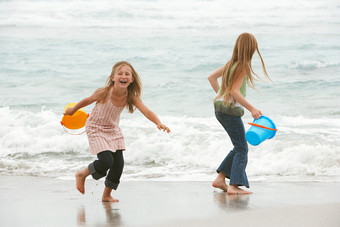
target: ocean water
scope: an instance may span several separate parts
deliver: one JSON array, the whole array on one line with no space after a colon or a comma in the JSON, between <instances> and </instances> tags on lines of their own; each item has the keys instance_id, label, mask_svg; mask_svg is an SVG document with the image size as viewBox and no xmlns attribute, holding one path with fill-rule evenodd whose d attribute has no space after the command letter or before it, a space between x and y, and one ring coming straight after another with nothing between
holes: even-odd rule
<instances>
[{"instance_id":1,"label":"ocean water","mask_svg":"<svg viewBox=\"0 0 340 227\"><path fill-rule=\"evenodd\" d=\"M89 0L55 0L51 1L27 0L10 1L2 0L0 4L0 175L21 175L44 176L62 179L73 179L74 173L96 159L90 154L86 135L74 136L65 133L59 122L65 105L91 95L96 89L104 85L114 63L123 59L131 62L140 75L143 83L143 101L173 131L169 134L159 132L156 127L137 111L133 115L123 111L120 125L126 140L125 167L122 180L214 180L215 170L232 147L230 140L215 118L212 102L215 96L207 78L215 69L223 65L231 56L234 43L239 33L248 32L255 34L269 75L274 83L264 80L255 82L257 90L247 89L247 100L274 121L278 129L276 136L258 146L250 146L247 173L250 181L340 181L340 1L302 0L257 1L191 0L182 1L148 0L103 1ZM253 68L259 75L263 75L258 55L254 55ZM246 130L250 127L247 123L253 120L247 111L243 118ZM84 108L91 113L92 106Z\"/></svg>"}]
</instances>

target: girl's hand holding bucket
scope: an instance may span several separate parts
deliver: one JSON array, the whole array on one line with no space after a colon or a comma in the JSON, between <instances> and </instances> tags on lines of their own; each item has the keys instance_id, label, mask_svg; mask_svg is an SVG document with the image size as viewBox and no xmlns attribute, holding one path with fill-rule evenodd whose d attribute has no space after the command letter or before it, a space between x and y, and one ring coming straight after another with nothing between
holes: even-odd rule
<instances>
[{"instance_id":1,"label":"girl's hand holding bucket","mask_svg":"<svg viewBox=\"0 0 340 227\"><path fill-rule=\"evenodd\" d=\"M261 111L255 108L254 107L251 111L251 113L254 119L259 119L261 117L262 113Z\"/></svg>"},{"instance_id":2,"label":"girl's hand holding bucket","mask_svg":"<svg viewBox=\"0 0 340 227\"><path fill-rule=\"evenodd\" d=\"M66 105L64 109L64 115L61 122L60 122L66 132L70 134L77 135L79 134L74 134L67 131L65 128L69 129L74 130L80 129L84 127L86 123L86 121L89 115L82 109L80 109L76 111L75 110L74 105L75 107L76 103L71 103L67 105Z\"/></svg>"},{"instance_id":3,"label":"girl's hand holding bucket","mask_svg":"<svg viewBox=\"0 0 340 227\"><path fill-rule=\"evenodd\" d=\"M67 108L64 112L63 114L65 115L69 115L72 116L73 115L75 111L74 112L73 107L67 107Z\"/></svg>"}]
</instances>

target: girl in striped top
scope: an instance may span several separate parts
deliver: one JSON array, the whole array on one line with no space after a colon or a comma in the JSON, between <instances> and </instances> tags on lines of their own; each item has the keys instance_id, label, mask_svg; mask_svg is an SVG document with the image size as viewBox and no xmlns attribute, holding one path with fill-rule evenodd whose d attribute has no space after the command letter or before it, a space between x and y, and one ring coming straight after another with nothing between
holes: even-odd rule
<instances>
[{"instance_id":1,"label":"girl in striped top","mask_svg":"<svg viewBox=\"0 0 340 227\"><path fill-rule=\"evenodd\" d=\"M141 81L139 76L130 63L124 61L120 61L113 66L112 72L107 81L106 86L97 90L90 96L80 101L73 107L68 108L64 114L67 115L73 115L79 109L96 102L96 104L86 123L86 132L88 137L90 152L98 158L87 167L79 171L75 174L76 180L76 186L79 192L85 194L85 178L91 174L94 179L99 179L106 176L105 187L102 198L102 202L117 202L119 201L111 196L112 189L116 190L120 182L120 178L123 170L124 162L122 150L125 150L124 138L119 127L119 120L121 112L126 107L132 114L137 107L150 121L156 124L158 129L169 133L170 131L168 127L161 123L157 115L147 108L143 103L140 98L142 90Z\"/></svg>"}]
</instances>

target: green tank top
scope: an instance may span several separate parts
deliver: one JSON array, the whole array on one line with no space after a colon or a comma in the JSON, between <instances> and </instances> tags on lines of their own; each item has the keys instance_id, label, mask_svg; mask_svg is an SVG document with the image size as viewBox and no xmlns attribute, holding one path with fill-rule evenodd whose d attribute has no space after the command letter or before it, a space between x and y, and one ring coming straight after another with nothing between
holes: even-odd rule
<instances>
[{"instance_id":1,"label":"green tank top","mask_svg":"<svg viewBox=\"0 0 340 227\"><path fill-rule=\"evenodd\" d=\"M221 98L217 99L214 101L214 105L215 111L223 113L229 115L236 116L240 116L240 117L244 115L244 109L242 105L240 105L237 101L234 105L233 103L233 99L231 96L231 98L227 104L225 106L223 99L225 98L223 97L219 97ZM244 96L242 97L246 97L246 85L247 75L246 75L240 88L240 93ZM231 73L232 73L236 66L236 64L234 64L228 76L229 77Z\"/></svg>"}]
</instances>

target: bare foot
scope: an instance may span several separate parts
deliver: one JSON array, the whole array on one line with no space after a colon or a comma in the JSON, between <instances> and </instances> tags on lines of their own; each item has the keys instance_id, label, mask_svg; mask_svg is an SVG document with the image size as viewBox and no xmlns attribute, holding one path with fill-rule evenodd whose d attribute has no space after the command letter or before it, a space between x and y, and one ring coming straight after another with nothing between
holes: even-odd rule
<instances>
[{"instance_id":1,"label":"bare foot","mask_svg":"<svg viewBox=\"0 0 340 227\"><path fill-rule=\"evenodd\" d=\"M119 202L119 200L112 197L111 195L112 189L108 187L105 187L104 190L102 197L102 202Z\"/></svg>"},{"instance_id":2,"label":"bare foot","mask_svg":"<svg viewBox=\"0 0 340 227\"><path fill-rule=\"evenodd\" d=\"M230 185L228 189L228 194L235 194L239 195L248 194L252 194L252 192L241 189L234 185Z\"/></svg>"},{"instance_id":3,"label":"bare foot","mask_svg":"<svg viewBox=\"0 0 340 227\"><path fill-rule=\"evenodd\" d=\"M102 202L119 202L119 200L114 198L111 196L103 196L102 198Z\"/></svg>"},{"instance_id":4,"label":"bare foot","mask_svg":"<svg viewBox=\"0 0 340 227\"><path fill-rule=\"evenodd\" d=\"M218 178L216 178L212 184L213 187L218 188L226 192L228 191L228 185L225 183L226 182Z\"/></svg>"},{"instance_id":5,"label":"bare foot","mask_svg":"<svg viewBox=\"0 0 340 227\"><path fill-rule=\"evenodd\" d=\"M89 171L87 167L86 169L79 171L75 174L76 182L76 187L79 192L83 194L85 193L85 187L84 189L85 181L86 177L89 175Z\"/></svg>"}]
</instances>

